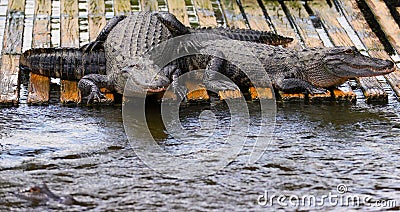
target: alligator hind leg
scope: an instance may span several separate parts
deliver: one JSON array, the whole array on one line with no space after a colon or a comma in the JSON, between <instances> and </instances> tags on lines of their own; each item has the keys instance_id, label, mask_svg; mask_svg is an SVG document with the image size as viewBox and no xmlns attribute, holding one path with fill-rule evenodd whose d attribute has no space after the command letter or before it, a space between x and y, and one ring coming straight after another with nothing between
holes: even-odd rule
<instances>
[{"instance_id":1,"label":"alligator hind leg","mask_svg":"<svg viewBox=\"0 0 400 212\"><path fill-rule=\"evenodd\" d=\"M85 53L92 51L104 48L103 45L108 36L111 31L118 23L126 18L126 16L122 15L120 16L116 16L109 20L106 25L101 31L97 37L95 41L91 42L88 44L82 47Z\"/></svg>"},{"instance_id":2,"label":"alligator hind leg","mask_svg":"<svg viewBox=\"0 0 400 212\"><path fill-rule=\"evenodd\" d=\"M100 88L104 87L109 89L112 90L109 85L110 85L107 75L91 74L85 76L80 80L78 84L78 88L79 88L83 97L87 97L87 104L89 104L92 102L101 102L102 99L106 99L105 94L101 93Z\"/></svg>"}]
</instances>

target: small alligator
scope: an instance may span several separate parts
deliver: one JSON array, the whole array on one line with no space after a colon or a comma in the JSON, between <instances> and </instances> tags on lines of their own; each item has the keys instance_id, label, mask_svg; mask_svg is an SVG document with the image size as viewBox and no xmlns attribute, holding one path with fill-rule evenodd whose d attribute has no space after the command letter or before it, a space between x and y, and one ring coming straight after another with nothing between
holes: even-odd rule
<instances>
[{"instance_id":1,"label":"small alligator","mask_svg":"<svg viewBox=\"0 0 400 212\"><path fill-rule=\"evenodd\" d=\"M78 204L79 202L74 199L71 195L59 196L50 191L48 187L45 183L40 184L42 185L35 185L25 190L21 190L15 193L15 196L30 201L35 204L44 204L50 201L54 201L62 204L69 205Z\"/></svg>"}]
</instances>

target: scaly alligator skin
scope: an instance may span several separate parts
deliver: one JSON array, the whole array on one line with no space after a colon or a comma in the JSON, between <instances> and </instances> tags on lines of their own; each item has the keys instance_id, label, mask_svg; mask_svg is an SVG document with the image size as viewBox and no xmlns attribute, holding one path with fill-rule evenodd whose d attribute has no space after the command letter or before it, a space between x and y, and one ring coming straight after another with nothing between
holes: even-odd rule
<instances>
[{"instance_id":1,"label":"scaly alligator skin","mask_svg":"<svg viewBox=\"0 0 400 212\"><path fill-rule=\"evenodd\" d=\"M220 27L216 28L207 27L203 28L190 29L190 33L209 33L226 37L235 40L247 41L251 42L267 44L268 45L272 45L276 46L281 45L285 46L293 41L293 38L283 36L270 32L265 31L249 30L245 29L225 28Z\"/></svg>"},{"instance_id":2,"label":"scaly alligator skin","mask_svg":"<svg viewBox=\"0 0 400 212\"><path fill-rule=\"evenodd\" d=\"M37 48L28 50L23 53L20 58L20 68L23 70L28 70L33 73L56 78L60 78L64 80L80 80L84 75L93 74L106 74L106 63L104 51L103 49L98 49L94 51L85 52L87 45L79 49L77 48Z\"/></svg>"},{"instance_id":3,"label":"scaly alligator skin","mask_svg":"<svg viewBox=\"0 0 400 212\"><path fill-rule=\"evenodd\" d=\"M269 87L269 81L277 89L290 93L304 92L312 94L325 93L327 89L340 85L350 78L361 77L366 77L387 74L395 70L394 63L388 60L383 60L364 56L354 47L311 48L298 51L251 42L228 40L210 40L200 45L206 47L205 53L193 56L188 56L173 62L161 69L154 65L149 58L136 57L134 61L127 61L123 54L120 58L115 54L113 68L115 68L110 77L103 80L118 87L117 92L122 92L127 78L130 77L130 86L139 94L145 91L149 93L156 93L164 90L182 74L193 69L206 69L207 77L204 81L207 88L220 91L231 90L236 90L237 86L228 82L222 82L216 79L214 70L228 77L239 86L246 86ZM254 62L245 59L248 53L243 52L244 48L250 49L259 60L268 74L270 79L258 78L250 82L249 78L235 65L217 57L211 57L207 52L213 52L232 55L242 68L251 68ZM120 43L106 44L106 48L119 48L125 40ZM165 49L166 53L175 49ZM134 95L131 88L130 95ZM118 68L117 64L122 64ZM196 41L195 37L191 40Z\"/></svg>"},{"instance_id":4,"label":"scaly alligator skin","mask_svg":"<svg viewBox=\"0 0 400 212\"><path fill-rule=\"evenodd\" d=\"M40 185L36 185L28 189L19 191L15 193L15 196L20 197L18 198L24 199L36 204L42 204L46 203L50 201L54 201L63 204L68 205L77 204L78 202L70 195L60 196L55 194L51 191L49 189L45 183L44 183Z\"/></svg>"}]
</instances>

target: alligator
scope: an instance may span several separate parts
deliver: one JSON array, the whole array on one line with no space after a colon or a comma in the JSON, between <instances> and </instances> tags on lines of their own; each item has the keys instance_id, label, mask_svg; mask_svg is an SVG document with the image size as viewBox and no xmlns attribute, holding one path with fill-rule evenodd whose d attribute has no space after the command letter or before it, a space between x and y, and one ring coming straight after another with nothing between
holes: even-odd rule
<instances>
[{"instance_id":1,"label":"alligator","mask_svg":"<svg viewBox=\"0 0 400 212\"><path fill-rule=\"evenodd\" d=\"M13 193L16 194L14 195L22 199L30 201L35 204L44 204L50 201L54 201L62 204L69 205L78 204L79 202L74 199L71 195L67 195L61 196L54 194L48 187L45 183L43 183L39 185L35 185L25 190L21 190L17 192Z\"/></svg>"}]
</instances>

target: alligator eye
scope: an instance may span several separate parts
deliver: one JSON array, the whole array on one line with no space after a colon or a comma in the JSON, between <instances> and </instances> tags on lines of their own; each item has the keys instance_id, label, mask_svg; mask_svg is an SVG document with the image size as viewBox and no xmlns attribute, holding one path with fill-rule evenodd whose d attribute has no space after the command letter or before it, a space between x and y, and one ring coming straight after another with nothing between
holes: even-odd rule
<instances>
[{"instance_id":1,"label":"alligator eye","mask_svg":"<svg viewBox=\"0 0 400 212\"><path fill-rule=\"evenodd\" d=\"M344 52L347 54L354 54L353 50L352 49L348 49Z\"/></svg>"}]
</instances>

